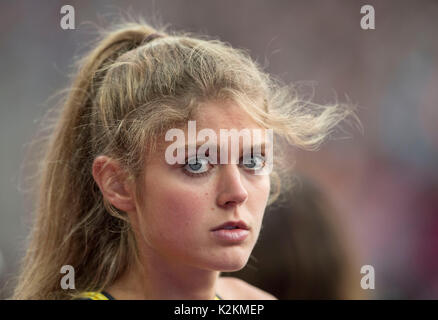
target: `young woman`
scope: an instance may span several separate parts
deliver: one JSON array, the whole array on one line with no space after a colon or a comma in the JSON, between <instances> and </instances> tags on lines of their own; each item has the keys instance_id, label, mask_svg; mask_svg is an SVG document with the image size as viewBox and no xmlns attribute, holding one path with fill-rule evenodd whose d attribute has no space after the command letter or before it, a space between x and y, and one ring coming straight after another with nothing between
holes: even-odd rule
<instances>
[{"instance_id":1,"label":"young woman","mask_svg":"<svg viewBox=\"0 0 438 320\"><path fill-rule=\"evenodd\" d=\"M84 297L101 299L275 299L272 295L236 278L219 276L222 271L236 271L244 267L258 238L266 206L278 198L280 183L278 172L282 163L278 153L283 147L282 141L300 148L315 149L339 122L355 115L351 107L341 104L323 106L303 101L287 86L282 86L265 74L246 52L219 41L190 35L186 33L157 30L145 23L127 23L110 30L83 59L46 146L45 157L41 160L38 203L34 224L14 295L14 299L67 299ZM187 152L183 163L169 163L165 152L175 140L166 139L166 132L177 127L187 134L189 120L196 121L196 132L206 129L220 137L220 130L274 130L274 141L269 141L261 135L251 140L250 150L256 150L255 144L263 146L259 155L254 152L244 161L243 144L239 146L238 154L229 153L225 163L217 163L190 153L186 144L180 146ZM62 289L60 269L65 265L74 267L74 289ZM265 153L275 148L274 171L263 174L254 174L266 165ZM218 157L228 145L228 141L219 139L216 144Z\"/></svg>"}]
</instances>

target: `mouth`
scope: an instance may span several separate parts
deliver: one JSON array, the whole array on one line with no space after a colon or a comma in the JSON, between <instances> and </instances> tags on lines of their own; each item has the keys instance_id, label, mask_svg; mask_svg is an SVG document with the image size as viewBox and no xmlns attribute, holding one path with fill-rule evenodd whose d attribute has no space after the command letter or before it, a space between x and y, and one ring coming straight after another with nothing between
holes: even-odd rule
<instances>
[{"instance_id":1,"label":"mouth","mask_svg":"<svg viewBox=\"0 0 438 320\"><path fill-rule=\"evenodd\" d=\"M211 230L211 231L226 230L233 230L238 229L245 230L249 230L249 228L245 222L241 220L239 221L229 221L222 224L212 229Z\"/></svg>"},{"instance_id":2,"label":"mouth","mask_svg":"<svg viewBox=\"0 0 438 320\"><path fill-rule=\"evenodd\" d=\"M248 237L249 233L249 227L242 221L230 221L223 224L212 229L211 231L214 237L218 240L222 242L230 243L234 243L234 244L242 242Z\"/></svg>"}]
</instances>

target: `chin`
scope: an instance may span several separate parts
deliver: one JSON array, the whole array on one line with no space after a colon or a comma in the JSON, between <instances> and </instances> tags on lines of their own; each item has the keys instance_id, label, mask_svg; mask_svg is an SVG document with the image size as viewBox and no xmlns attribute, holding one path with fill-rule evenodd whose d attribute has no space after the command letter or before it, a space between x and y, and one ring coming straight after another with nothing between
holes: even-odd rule
<instances>
[{"instance_id":1,"label":"chin","mask_svg":"<svg viewBox=\"0 0 438 320\"><path fill-rule=\"evenodd\" d=\"M236 272L242 269L246 266L246 264L242 264L244 265L230 267L226 268L222 268L217 270L217 271L224 272Z\"/></svg>"},{"instance_id":2,"label":"chin","mask_svg":"<svg viewBox=\"0 0 438 320\"><path fill-rule=\"evenodd\" d=\"M248 261L249 257L244 256L246 257L237 257L232 259L229 257L222 259L224 260L216 261L212 267L212 269L217 271L224 272L233 272L238 271L244 268L246 265Z\"/></svg>"}]
</instances>

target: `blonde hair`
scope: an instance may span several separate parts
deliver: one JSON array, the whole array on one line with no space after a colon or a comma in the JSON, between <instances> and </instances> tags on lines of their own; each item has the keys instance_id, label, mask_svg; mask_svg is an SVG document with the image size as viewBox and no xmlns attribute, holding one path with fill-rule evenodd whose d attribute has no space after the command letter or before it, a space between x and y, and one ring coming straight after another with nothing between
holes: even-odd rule
<instances>
[{"instance_id":1,"label":"blonde hair","mask_svg":"<svg viewBox=\"0 0 438 320\"><path fill-rule=\"evenodd\" d=\"M274 129L275 138L299 148L315 150L340 122L349 118L356 118L353 108L345 104L319 105L301 99L291 86L283 85L261 70L260 66L252 60L247 52L220 41L183 32L166 32L163 28L158 30L143 22L122 24L107 32L94 48L79 63L79 69L54 126L47 137L44 157L39 161L38 199L35 218L13 298L18 299L68 299L83 291L99 291L113 283L137 258L136 242L126 215L108 203L103 197L91 174L92 162L97 155L104 154L118 161L132 179L139 182L147 155L154 151L164 132L169 128L181 126L194 116L202 102L231 100L239 105L258 123L264 127ZM60 286L62 265L72 265L75 269L75 290L63 290ZM272 188L271 203L277 198L280 188ZM138 187L138 197L142 189Z\"/></svg>"}]
</instances>

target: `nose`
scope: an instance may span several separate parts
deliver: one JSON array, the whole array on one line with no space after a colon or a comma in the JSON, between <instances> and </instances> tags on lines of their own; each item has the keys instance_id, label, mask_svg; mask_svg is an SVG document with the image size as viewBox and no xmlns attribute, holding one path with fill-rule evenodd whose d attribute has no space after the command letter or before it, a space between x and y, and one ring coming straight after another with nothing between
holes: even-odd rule
<instances>
[{"instance_id":1,"label":"nose","mask_svg":"<svg viewBox=\"0 0 438 320\"><path fill-rule=\"evenodd\" d=\"M217 198L217 206L224 208L228 208L238 206L242 204L246 201L248 197L248 193L242 183L240 170L236 164L227 164L221 166L220 170L220 174L219 191Z\"/></svg>"}]
</instances>

